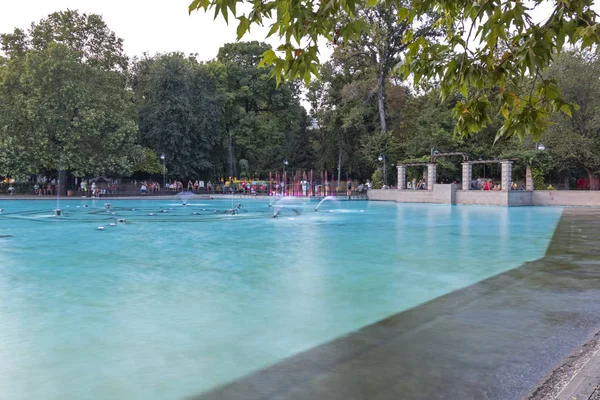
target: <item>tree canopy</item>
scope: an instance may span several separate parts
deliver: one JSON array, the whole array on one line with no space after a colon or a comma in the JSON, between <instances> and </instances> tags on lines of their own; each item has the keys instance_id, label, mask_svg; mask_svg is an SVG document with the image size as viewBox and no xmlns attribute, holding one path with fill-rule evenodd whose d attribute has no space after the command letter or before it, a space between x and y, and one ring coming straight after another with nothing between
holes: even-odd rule
<instances>
[{"instance_id":1,"label":"tree canopy","mask_svg":"<svg viewBox=\"0 0 600 400\"><path fill-rule=\"evenodd\" d=\"M238 38L243 37L253 25L270 24L269 36L277 34L282 44L275 50L268 50L263 55L263 64L274 66L274 74L278 82L284 78L293 79L299 76L308 82L312 75L319 76L318 41L323 38L333 43L356 41L368 26L366 18L360 16L377 7L396 8L397 23L407 25L401 39L408 49L401 70L405 77L412 75L415 84L425 80L438 82L443 100L457 90L465 97L456 103L453 113L457 120L456 133L467 136L491 124L497 112L502 116L503 122L496 135L531 135L537 140L549 125L552 113L559 110L569 115L575 107L561 97L555 81L541 78L539 72L550 65L556 54L567 44L584 49L593 47L600 42L600 31L592 0L572 0L551 2L536 0L529 4L518 0L488 0L471 2L418 0L403 1L343 0L322 2L283 0L193 0L188 7L190 12L197 10L214 10L215 17L221 15L227 22L231 13L238 21ZM430 15L436 15L435 26L444 32L442 38L422 36L414 38ZM547 19L541 22L536 20L531 12L542 4L551 4L552 9ZM522 91L523 82L533 80L530 91ZM242 5L247 5L243 12L238 12Z\"/></svg>"},{"instance_id":2,"label":"tree canopy","mask_svg":"<svg viewBox=\"0 0 600 400\"><path fill-rule=\"evenodd\" d=\"M136 96L138 109L140 136L141 143L159 154L164 153L169 165L169 175L175 177L188 177L197 176L214 167L214 161L211 153L221 134L221 121L223 117L224 97L219 91L218 83L211 68L179 53L170 53L141 59L135 63L132 83Z\"/></svg>"},{"instance_id":3,"label":"tree canopy","mask_svg":"<svg viewBox=\"0 0 600 400\"><path fill-rule=\"evenodd\" d=\"M310 81L306 95L311 107L310 118L302 104L302 81L289 78L276 84L277 66L263 63L273 49L261 42L238 42L224 45L210 62L199 62L196 56L176 52L146 56L128 61L120 40L98 16L66 11L50 15L26 31L17 29L0 37L0 176L54 176L58 168L70 171L70 177L108 176L159 179L165 169L168 179L220 179L230 177L263 178L285 167L292 171L313 169L335 175L335 179L355 178L393 184L395 164L404 160L419 160L433 152L467 152L472 158L516 158L515 178L523 177L526 166L534 167L542 188L544 175L553 182L572 187L572 178L586 176L592 188L598 183L600 144L600 73L598 56L590 51L565 51L553 56L549 67L528 71L508 86L466 85L465 90L448 91L425 75L416 91L397 71L397 63L407 61L415 44L421 43L417 55L423 55L423 40L435 47L445 45L449 28L439 23L444 13L434 7L422 16L419 33L403 18L412 3L376 3L340 15L340 32L332 37L336 43L331 60L314 68L321 79ZM541 83L545 91L560 90L563 113L546 113L543 131L544 152L536 151L537 136L498 135L512 115L503 102L494 102L511 90L514 104L532 104L532 97L523 103L523 96L533 96ZM475 97L485 103L486 117L475 135L456 135L456 113ZM447 181L460 179L460 159L439 159L438 178ZM370 27L354 35L342 35L342 26ZM488 176L500 173L492 167L476 166L474 173ZM486 19L472 29L475 33Z\"/></svg>"},{"instance_id":4,"label":"tree canopy","mask_svg":"<svg viewBox=\"0 0 600 400\"><path fill-rule=\"evenodd\" d=\"M125 61L119 41L97 16L87 16L68 11L54 14L31 27L27 35L17 28L14 33L1 36L5 59L0 66L0 175L31 174L43 171L62 169L70 170L76 177L98 174L129 175L139 150L136 145L137 131L135 106L132 100L133 95L128 88L125 74L115 60Z\"/></svg>"},{"instance_id":5,"label":"tree canopy","mask_svg":"<svg viewBox=\"0 0 600 400\"><path fill-rule=\"evenodd\" d=\"M213 61L201 63L193 56L176 52L144 56L130 63L123 51L122 42L106 25L100 16L69 10L55 13L32 25L27 31L18 29L0 36L2 46L0 60L0 176L55 175L58 169L68 170L74 178L103 175L112 177L162 175L163 167L159 155L165 153L164 165L169 179L230 177L265 175L269 170L281 168L284 157L296 168L308 168L312 163L306 111L300 104L300 87L293 81L278 86L270 77L272 69L258 69L261 55L271 47L259 42L227 44L221 48Z\"/></svg>"}]
</instances>

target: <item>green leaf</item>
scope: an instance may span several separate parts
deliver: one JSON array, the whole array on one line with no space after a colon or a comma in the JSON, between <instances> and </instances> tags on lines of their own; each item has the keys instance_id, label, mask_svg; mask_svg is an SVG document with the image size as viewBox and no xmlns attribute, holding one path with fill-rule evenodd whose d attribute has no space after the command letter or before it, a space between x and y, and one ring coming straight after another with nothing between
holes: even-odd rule
<instances>
[{"instance_id":1,"label":"green leaf","mask_svg":"<svg viewBox=\"0 0 600 400\"><path fill-rule=\"evenodd\" d=\"M398 21L402 21L406 20L409 14L409 10L406 8L399 8L397 12L398 16Z\"/></svg>"},{"instance_id":2,"label":"green leaf","mask_svg":"<svg viewBox=\"0 0 600 400\"><path fill-rule=\"evenodd\" d=\"M188 8L188 11L190 15L193 11L196 11L199 7L199 3L200 5L201 0L193 0L190 4Z\"/></svg>"},{"instance_id":3,"label":"green leaf","mask_svg":"<svg viewBox=\"0 0 600 400\"><path fill-rule=\"evenodd\" d=\"M237 39L238 41L243 37L246 32L249 32L250 20L245 17L246 16L242 16L238 18L239 22L237 29Z\"/></svg>"}]
</instances>

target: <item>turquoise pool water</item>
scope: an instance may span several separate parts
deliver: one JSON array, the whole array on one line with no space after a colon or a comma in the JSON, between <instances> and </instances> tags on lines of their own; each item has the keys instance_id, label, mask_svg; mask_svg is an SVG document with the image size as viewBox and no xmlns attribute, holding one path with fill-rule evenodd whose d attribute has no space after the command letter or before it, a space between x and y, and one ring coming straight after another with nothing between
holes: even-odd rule
<instances>
[{"instance_id":1,"label":"turquoise pool water","mask_svg":"<svg viewBox=\"0 0 600 400\"><path fill-rule=\"evenodd\" d=\"M314 213L315 202L287 201L278 218L271 218L274 208L265 200L234 200L243 204L239 215L224 215L224 211L236 205L230 200L192 200L187 208L176 200L111 201L113 214L104 210L104 200L77 200L60 202L66 216L59 219L50 217L55 201L0 201L0 297L0 399L122 398L177 399L200 393L406 309L543 256L561 213L561 208L514 208L327 201ZM125 218L127 223L115 223L118 218Z\"/></svg>"}]
</instances>

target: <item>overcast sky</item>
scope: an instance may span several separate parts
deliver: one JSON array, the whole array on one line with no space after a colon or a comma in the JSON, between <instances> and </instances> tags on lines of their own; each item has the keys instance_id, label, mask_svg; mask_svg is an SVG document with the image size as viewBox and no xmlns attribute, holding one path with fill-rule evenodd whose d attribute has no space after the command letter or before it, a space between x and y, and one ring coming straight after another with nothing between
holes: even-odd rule
<instances>
[{"instance_id":1,"label":"overcast sky","mask_svg":"<svg viewBox=\"0 0 600 400\"><path fill-rule=\"evenodd\" d=\"M81 12L100 14L111 30L124 40L125 51L130 56L138 56L145 52L152 54L159 52L181 51L187 54L196 52L201 60L209 60L215 57L219 48L224 44L236 40L237 20L231 19L229 27L221 18L212 20L212 13L196 12L189 15L187 11L190 0L1 0L2 8L0 15L0 33L11 32L15 27L28 28L32 21L36 22L53 12L68 9L75 9ZM243 39L263 41L269 28L253 27L251 33ZM550 2L545 2L532 13L535 19L539 21L546 18L550 9ZM321 45L321 62L329 57L330 50ZM271 38L267 43L276 44L276 39ZM600 5L594 5L594 9L598 11Z\"/></svg>"},{"instance_id":2,"label":"overcast sky","mask_svg":"<svg viewBox=\"0 0 600 400\"><path fill-rule=\"evenodd\" d=\"M219 48L226 43L235 41L237 21L230 19L229 27L220 17L216 20L203 12L195 12L189 15L187 11L190 0L19 0L2 0L2 12L0 12L0 33L11 32L15 27L28 28L31 22L38 21L52 12L69 9L75 9L81 12L100 14L111 30L124 40L125 51L130 56L140 55L145 52L152 54L158 52L181 51L185 53L197 53L200 60L209 60L215 57ZM243 40L264 40L268 28L259 29L253 27L250 35L245 36ZM276 44L273 40L269 44Z\"/></svg>"},{"instance_id":3,"label":"overcast sky","mask_svg":"<svg viewBox=\"0 0 600 400\"><path fill-rule=\"evenodd\" d=\"M159 52L181 51L186 54L197 53L200 60L212 60L222 45L236 40L237 20L231 18L229 27L221 17L213 21L212 13L196 12L189 15L187 10L191 0L0 0L2 7L0 14L0 33L12 32L15 27L28 28L33 21L37 22L52 12L69 9L75 9L81 12L100 14L111 30L124 40L125 51L130 56L138 56L146 52L153 54ZM535 20L542 21L548 16L552 2L545 2L531 13ZM264 41L268 28L252 27L252 32L243 39ZM326 46L321 46L321 62L328 59L331 52ZM277 44L276 37L266 41L273 45ZM595 4L593 8L598 12L600 5Z\"/></svg>"}]
</instances>

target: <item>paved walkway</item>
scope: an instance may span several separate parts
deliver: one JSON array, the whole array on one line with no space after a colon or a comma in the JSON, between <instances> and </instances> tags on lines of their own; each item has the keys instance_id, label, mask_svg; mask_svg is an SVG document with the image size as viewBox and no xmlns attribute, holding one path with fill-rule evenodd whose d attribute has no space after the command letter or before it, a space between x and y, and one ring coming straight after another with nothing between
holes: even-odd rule
<instances>
[{"instance_id":1,"label":"paved walkway","mask_svg":"<svg viewBox=\"0 0 600 400\"><path fill-rule=\"evenodd\" d=\"M455 399L517 399L525 397L567 357L600 330L600 209L565 209L545 257L391 317L303 353L198 397L199 400L226 399L258 400L263 399L338 399L342 400Z\"/></svg>"},{"instance_id":2,"label":"paved walkway","mask_svg":"<svg viewBox=\"0 0 600 400\"><path fill-rule=\"evenodd\" d=\"M560 389L561 390L556 398L558 400L600 400L600 350L596 349L596 351L588 361L579 369L575 371L575 374L565 387Z\"/></svg>"},{"instance_id":3,"label":"paved walkway","mask_svg":"<svg viewBox=\"0 0 600 400\"><path fill-rule=\"evenodd\" d=\"M556 399L559 400L570 400L574 399L579 400L596 399L600 399L600 353L597 353L583 368L563 390Z\"/></svg>"}]
</instances>

